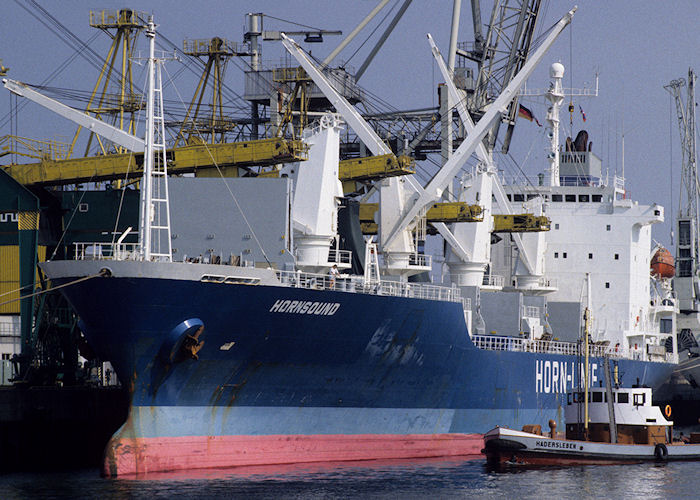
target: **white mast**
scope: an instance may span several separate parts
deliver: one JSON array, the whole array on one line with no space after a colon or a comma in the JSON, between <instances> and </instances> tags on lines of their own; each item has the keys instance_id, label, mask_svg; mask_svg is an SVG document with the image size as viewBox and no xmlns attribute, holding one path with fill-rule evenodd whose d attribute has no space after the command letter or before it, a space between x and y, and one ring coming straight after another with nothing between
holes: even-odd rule
<instances>
[{"instance_id":1,"label":"white mast","mask_svg":"<svg viewBox=\"0 0 700 500\"><path fill-rule=\"evenodd\" d=\"M143 177L141 183L140 227L140 252L143 260L172 261L166 158L165 134L162 91L161 61L155 59L155 26L151 17L147 25L146 36L149 40L147 112Z\"/></svg>"},{"instance_id":2,"label":"white mast","mask_svg":"<svg viewBox=\"0 0 700 500\"><path fill-rule=\"evenodd\" d=\"M559 114L564 98L561 82L564 74L564 66L560 63L553 63L550 68L550 76L552 79L552 85L545 95L551 104L546 117L550 131L550 150L548 154L549 168L550 177L549 182L550 186L560 186L559 161Z\"/></svg>"},{"instance_id":3,"label":"white mast","mask_svg":"<svg viewBox=\"0 0 700 500\"><path fill-rule=\"evenodd\" d=\"M563 103L564 97L574 97L578 96L587 97L597 97L598 93L598 75L596 74L595 90L586 87L579 89L565 89L561 86L565 70L564 66L557 61L550 66L550 77L552 81L549 88L546 91L525 89L519 94L522 96L540 96L544 95L551 105L548 109L546 120L548 125L550 144L548 153L549 171L549 186L560 186L560 170L559 139L560 110Z\"/></svg>"}]
</instances>

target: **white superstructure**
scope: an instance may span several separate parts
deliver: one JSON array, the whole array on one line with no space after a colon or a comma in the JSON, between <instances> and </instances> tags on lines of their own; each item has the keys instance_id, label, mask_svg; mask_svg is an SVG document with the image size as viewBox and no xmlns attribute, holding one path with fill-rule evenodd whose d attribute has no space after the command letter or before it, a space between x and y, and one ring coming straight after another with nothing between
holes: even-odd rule
<instances>
[{"instance_id":1,"label":"white superstructure","mask_svg":"<svg viewBox=\"0 0 700 500\"><path fill-rule=\"evenodd\" d=\"M660 205L643 205L626 198L622 189L607 185L601 178L586 185L572 186L507 186L506 190L514 210L528 199L539 195L545 200L546 214L551 220L551 229L546 236L545 268L548 277L557 283L557 290L548 297L549 316L566 315L567 304L575 309L577 319L580 300L585 296L584 287L586 273L591 274L593 321L592 335L594 340L608 340L611 345L636 350L644 349L645 332L659 332L653 316L657 313L650 301L650 273L651 225L664 221L664 210ZM509 241L505 239L492 249L492 262L494 273L509 276L512 270L513 251ZM595 155L587 152L576 155Z\"/></svg>"},{"instance_id":2,"label":"white superstructure","mask_svg":"<svg viewBox=\"0 0 700 500\"><path fill-rule=\"evenodd\" d=\"M624 351L638 360L667 356L662 342L675 330L676 304L671 297L655 297L650 278L650 263L652 251L651 227L664 220L664 208L658 204L644 205L628 198L622 177L604 175L601 160L591 151L587 133L583 131L564 150L558 145L554 171L558 171L559 177L548 185L517 185L504 183L511 210L515 212L527 212L530 204L537 200L542 201L544 213L551 221L551 230L545 235L544 267L547 278L556 285L556 290L547 296L547 321L554 337L571 340L581 332L581 302L587 300L586 275L591 276L592 341L600 343L617 352ZM517 251L508 236L491 248L492 273L506 277L504 282L515 284ZM558 130L558 114L549 109L547 122L552 131ZM557 62L553 67L552 75L560 79L564 69Z\"/></svg>"}]
</instances>

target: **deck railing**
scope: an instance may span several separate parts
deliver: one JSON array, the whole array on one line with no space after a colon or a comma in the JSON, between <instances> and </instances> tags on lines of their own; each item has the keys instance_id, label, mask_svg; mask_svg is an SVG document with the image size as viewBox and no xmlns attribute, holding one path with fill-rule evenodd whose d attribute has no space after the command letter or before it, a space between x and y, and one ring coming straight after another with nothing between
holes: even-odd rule
<instances>
[{"instance_id":1,"label":"deck railing","mask_svg":"<svg viewBox=\"0 0 700 500\"><path fill-rule=\"evenodd\" d=\"M523 317L530 318L539 318L540 316L540 308L535 306L524 306L523 309Z\"/></svg>"},{"instance_id":2,"label":"deck railing","mask_svg":"<svg viewBox=\"0 0 700 500\"><path fill-rule=\"evenodd\" d=\"M505 282L504 276L496 275L492 275L484 274L482 282L483 287L484 286L499 287L503 287Z\"/></svg>"},{"instance_id":3,"label":"deck railing","mask_svg":"<svg viewBox=\"0 0 700 500\"><path fill-rule=\"evenodd\" d=\"M137 260L139 253L139 243L119 243L81 242L79 243L74 243L74 260Z\"/></svg>"},{"instance_id":4,"label":"deck railing","mask_svg":"<svg viewBox=\"0 0 700 500\"><path fill-rule=\"evenodd\" d=\"M392 281L373 282L364 280L364 278L355 276L345 276L333 277L329 275L313 273L307 273L291 271L276 271L277 276L282 284L293 287L321 290L332 290L368 294L390 296L407 297L431 300L445 301L462 303L471 307L471 301L464 302L459 289L419 283L411 283Z\"/></svg>"},{"instance_id":5,"label":"deck railing","mask_svg":"<svg viewBox=\"0 0 700 500\"><path fill-rule=\"evenodd\" d=\"M548 340L534 340L518 337L486 335L472 335L472 341L476 347L483 350L500 351L528 352L550 354L573 355L583 354L583 346L579 347L579 343ZM598 344L590 344L588 354L592 357L605 357L625 359L643 359L643 349L634 350L626 349L619 346L614 346ZM673 355L657 358L649 357L649 361L673 362Z\"/></svg>"},{"instance_id":6,"label":"deck railing","mask_svg":"<svg viewBox=\"0 0 700 500\"><path fill-rule=\"evenodd\" d=\"M578 353L578 345L574 343L555 341L549 341L533 340L516 337L485 335L473 335L472 340L476 347L483 350L502 351L533 352L556 354L574 355Z\"/></svg>"},{"instance_id":7,"label":"deck railing","mask_svg":"<svg viewBox=\"0 0 700 500\"><path fill-rule=\"evenodd\" d=\"M333 263L344 264L351 264L352 256L352 252L347 250L341 250L331 249L329 252L329 262Z\"/></svg>"},{"instance_id":8,"label":"deck railing","mask_svg":"<svg viewBox=\"0 0 700 500\"><path fill-rule=\"evenodd\" d=\"M409 265L416 266L426 267L430 267L432 262L432 255L418 254L409 254Z\"/></svg>"},{"instance_id":9,"label":"deck railing","mask_svg":"<svg viewBox=\"0 0 700 500\"><path fill-rule=\"evenodd\" d=\"M19 325L14 325L11 323L0 323L0 336L5 337L20 337L20 332Z\"/></svg>"},{"instance_id":10,"label":"deck railing","mask_svg":"<svg viewBox=\"0 0 700 500\"><path fill-rule=\"evenodd\" d=\"M475 335L471 337L473 342L479 349L490 350L529 352L569 355L579 355L579 343L548 340L533 340L525 338L504 336L482 335ZM628 357L624 349L617 349L604 345L593 344L589 346L589 355L595 357L601 357L606 356L622 358Z\"/></svg>"}]
</instances>

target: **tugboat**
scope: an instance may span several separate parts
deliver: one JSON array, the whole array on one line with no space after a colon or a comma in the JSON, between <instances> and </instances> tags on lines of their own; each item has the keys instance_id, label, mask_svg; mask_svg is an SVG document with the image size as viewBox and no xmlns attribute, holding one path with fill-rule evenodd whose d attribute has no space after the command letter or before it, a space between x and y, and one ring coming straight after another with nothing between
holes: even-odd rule
<instances>
[{"instance_id":1,"label":"tugboat","mask_svg":"<svg viewBox=\"0 0 700 500\"><path fill-rule=\"evenodd\" d=\"M525 425L521 431L500 427L496 427L485 434L482 452L491 466L512 465L576 465L638 463L646 461L685 460L700 460L700 433L692 433L688 443L683 440L673 441L673 422L666 419L671 417L672 409L668 404L662 413L658 406L652 406L652 389L645 387L620 388L616 369L613 383L609 358L604 359L605 386L590 387L589 374L590 303L591 291L588 278L588 294L589 304L584 313L583 342L584 346L583 387L568 391L565 412L565 434L557 433L555 421L549 420L550 436L543 435L539 425Z\"/></svg>"},{"instance_id":2,"label":"tugboat","mask_svg":"<svg viewBox=\"0 0 700 500\"><path fill-rule=\"evenodd\" d=\"M485 445L482 451L490 465L573 465L639 463L647 461L700 460L700 433L692 433L688 442L673 439L673 422L666 419L671 416L671 406L665 406L663 414L659 406L651 406L652 390L648 388L609 389L601 387L582 392L568 392L565 413L566 429L565 436L557 432L555 421L550 421L550 435L543 435L540 426L524 426L522 432L498 426L483 436Z\"/></svg>"}]
</instances>

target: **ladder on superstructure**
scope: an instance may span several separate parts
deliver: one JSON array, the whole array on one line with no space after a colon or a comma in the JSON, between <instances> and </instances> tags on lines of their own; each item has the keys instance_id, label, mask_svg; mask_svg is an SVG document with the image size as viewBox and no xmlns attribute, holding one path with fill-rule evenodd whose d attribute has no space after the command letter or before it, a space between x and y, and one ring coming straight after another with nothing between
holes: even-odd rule
<instances>
[{"instance_id":1,"label":"ladder on superstructure","mask_svg":"<svg viewBox=\"0 0 700 500\"><path fill-rule=\"evenodd\" d=\"M378 284L380 281L380 275L378 257L377 247L376 243L367 242L365 248L365 265L364 274L365 284Z\"/></svg>"},{"instance_id":2,"label":"ladder on superstructure","mask_svg":"<svg viewBox=\"0 0 700 500\"><path fill-rule=\"evenodd\" d=\"M149 20L146 35L150 40L150 53L148 61L149 78L144 166L144 174L141 189L140 237L143 260L165 261L170 262L172 258L167 169L161 69L162 61L155 58L154 50L155 28L153 21Z\"/></svg>"}]
</instances>

